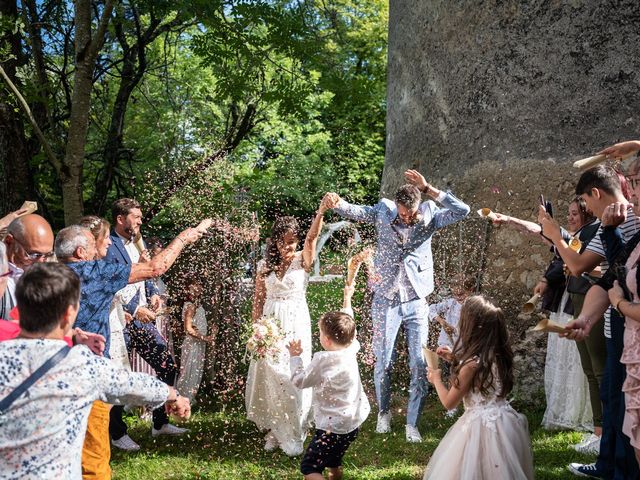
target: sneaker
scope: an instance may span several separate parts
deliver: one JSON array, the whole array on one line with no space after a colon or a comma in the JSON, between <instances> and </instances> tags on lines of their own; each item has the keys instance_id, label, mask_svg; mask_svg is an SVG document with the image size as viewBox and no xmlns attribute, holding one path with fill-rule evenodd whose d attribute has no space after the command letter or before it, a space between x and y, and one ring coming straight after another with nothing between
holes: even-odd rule
<instances>
[{"instance_id":1,"label":"sneaker","mask_svg":"<svg viewBox=\"0 0 640 480\"><path fill-rule=\"evenodd\" d=\"M377 423L376 429L376 433L389 433L391 430L390 421L391 423L391 412L384 413L379 413Z\"/></svg>"},{"instance_id":2,"label":"sneaker","mask_svg":"<svg viewBox=\"0 0 640 480\"><path fill-rule=\"evenodd\" d=\"M264 450L268 452L271 452L278 448L279 444L279 443L275 437L270 431L265 437L266 442L265 440Z\"/></svg>"},{"instance_id":3,"label":"sneaker","mask_svg":"<svg viewBox=\"0 0 640 480\"><path fill-rule=\"evenodd\" d=\"M570 472L577 476L589 478L598 478L596 479L604 478L600 471L597 469L595 464L587 464L571 463L568 467Z\"/></svg>"},{"instance_id":4,"label":"sneaker","mask_svg":"<svg viewBox=\"0 0 640 480\"><path fill-rule=\"evenodd\" d=\"M178 427L169 423L163 425L160 429L156 429L152 426L152 436L155 437L161 435L181 435L188 432L189 429Z\"/></svg>"},{"instance_id":5,"label":"sneaker","mask_svg":"<svg viewBox=\"0 0 640 480\"><path fill-rule=\"evenodd\" d=\"M595 434L591 433L592 434L585 434L580 442L574 445L573 446L574 450L580 452L582 448L583 448L590 443L596 438L598 438Z\"/></svg>"},{"instance_id":6,"label":"sneaker","mask_svg":"<svg viewBox=\"0 0 640 480\"><path fill-rule=\"evenodd\" d=\"M574 448L577 452L585 454L593 454L598 455L600 447L600 437L594 434L592 434L584 441L574 446Z\"/></svg>"},{"instance_id":7,"label":"sneaker","mask_svg":"<svg viewBox=\"0 0 640 480\"><path fill-rule=\"evenodd\" d=\"M111 444L115 447L122 450L127 451L136 451L140 450L140 446L134 441L126 434L119 439L115 440L112 439Z\"/></svg>"},{"instance_id":8,"label":"sneaker","mask_svg":"<svg viewBox=\"0 0 640 480\"><path fill-rule=\"evenodd\" d=\"M422 439L421 435L416 426L410 425L406 425L406 441L410 443L421 443Z\"/></svg>"}]
</instances>

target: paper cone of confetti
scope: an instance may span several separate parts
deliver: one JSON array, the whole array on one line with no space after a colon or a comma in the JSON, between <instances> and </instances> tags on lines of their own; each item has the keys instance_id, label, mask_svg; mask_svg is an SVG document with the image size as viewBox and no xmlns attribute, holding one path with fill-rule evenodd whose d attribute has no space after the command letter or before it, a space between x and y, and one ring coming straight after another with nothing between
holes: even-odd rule
<instances>
[{"instance_id":1,"label":"paper cone of confetti","mask_svg":"<svg viewBox=\"0 0 640 480\"><path fill-rule=\"evenodd\" d=\"M565 333L568 331L567 328L562 326L557 323L545 318L540 321L532 330L535 331L541 331L555 333Z\"/></svg>"},{"instance_id":2,"label":"paper cone of confetti","mask_svg":"<svg viewBox=\"0 0 640 480\"><path fill-rule=\"evenodd\" d=\"M428 367L432 369L438 369L439 367L439 358L437 354L433 351L429 349L425 346L423 346L422 349L424 358L427 363Z\"/></svg>"},{"instance_id":3,"label":"paper cone of confetti","mask_svg":"<svg viewBox=\"0 0 640 480\"><path fill-rule=\"evenodd\" d=\"M536 294L528 300L523 306L521 310L522 310L523 313L528 314L532 313L534 311L537 304L540 298L540 294Z\"/></svg>"}]
</instances>

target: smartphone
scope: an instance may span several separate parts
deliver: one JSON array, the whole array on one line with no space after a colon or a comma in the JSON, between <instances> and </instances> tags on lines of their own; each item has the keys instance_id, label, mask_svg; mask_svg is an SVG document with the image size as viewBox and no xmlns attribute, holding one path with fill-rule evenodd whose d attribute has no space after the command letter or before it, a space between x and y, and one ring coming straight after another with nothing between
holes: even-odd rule
<instances>
[{"instance_id":1,"label":"smartphone","mask_svg":"<svg viewBox=\"0 0 640 480\"><path fill-rule=\"evenodd\" d=\"M539 199L540 205L544 207L546 212L548 213L550 217L553 217L553 210L551 202L547 201L545 201L543 194L540 194Z\"/></svg>"}]
</instances>

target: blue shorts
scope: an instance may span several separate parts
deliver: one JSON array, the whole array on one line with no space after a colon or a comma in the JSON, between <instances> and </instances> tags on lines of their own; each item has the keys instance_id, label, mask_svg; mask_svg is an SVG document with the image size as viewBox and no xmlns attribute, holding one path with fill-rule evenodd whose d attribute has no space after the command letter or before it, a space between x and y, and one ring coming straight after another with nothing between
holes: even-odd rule
<instances>
[{"instance_id":1,"label":"blue shorts","mask_svg":"<svg viewBox=\"0 0 640 480\"><path fill-rule=\"evenodd\" d=\"M358 432L358 428L346 434L337 434L317 429L314 436L309 444L302 460L300 470L303 475L307 475L313 473L318 473L322 474L325 468L339 468L342 464L342 459L349 446L356 439Z\"/></svg>"}]
</instances>

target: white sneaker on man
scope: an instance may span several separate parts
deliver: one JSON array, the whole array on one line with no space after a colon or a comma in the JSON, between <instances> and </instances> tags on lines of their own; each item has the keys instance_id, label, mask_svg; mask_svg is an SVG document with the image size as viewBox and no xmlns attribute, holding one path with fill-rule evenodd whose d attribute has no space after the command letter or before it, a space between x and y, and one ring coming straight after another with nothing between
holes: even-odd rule
<instances>
[{"instance_id":1,"label":"white sneaker on man","mask_svg":"<svg viewBox=\"0 0 640 480\"><path fill-rule=\"evenodd\" d=\"M410 425L406 425L406 441L410 443L421 443L422 439L421 435L416 426Z\"/></svg>"},{"instance_id":2,"label":"white sneaker on man","mask_svg":"<svg viewBox=\"0 0 640 480\"><path fill-rule=\"evenodd\" d=\"M117 448L126 451L136 451L140 450L140 446L134 441L126 434L119 439L111 441L112 445Z\"/></svg>"},{"instance_id":3,"label":"white sneaker on man","mask_svg":"<svg viewBox=\"0 0 640 480\"><path fill-rule=\"evenodd\" d=\"M181 435L188 432L189 429L178 427L169 423L163 425L160 429L156 429L152 426L152 435L153 437L161 435L175 435L173 436Z\"/></svg>"},{"instance_id":4,"label":"white sneaker on man","mask_svg":"<svg viewBox=\"0 0 640 480\"><path fill-rule=\"evenodd\" d=\"M379 413L377 423L376 429L376 433L389 433L391 430L391 424L390 426L391 418L391 412L387 412L385 413Z\"/></svg>"},{"instance_id":5,"label":"white sneaker on man","mask_svg":"<svg viewBox=\"0 0 640 480\"><path fill-rule=\"evenodd\" d=\"M573 446L577 452L585 454L589 454L598 455L600 447L600 437L594 434L587 436L583 441Z\"/></svg>"}]
</instances>

